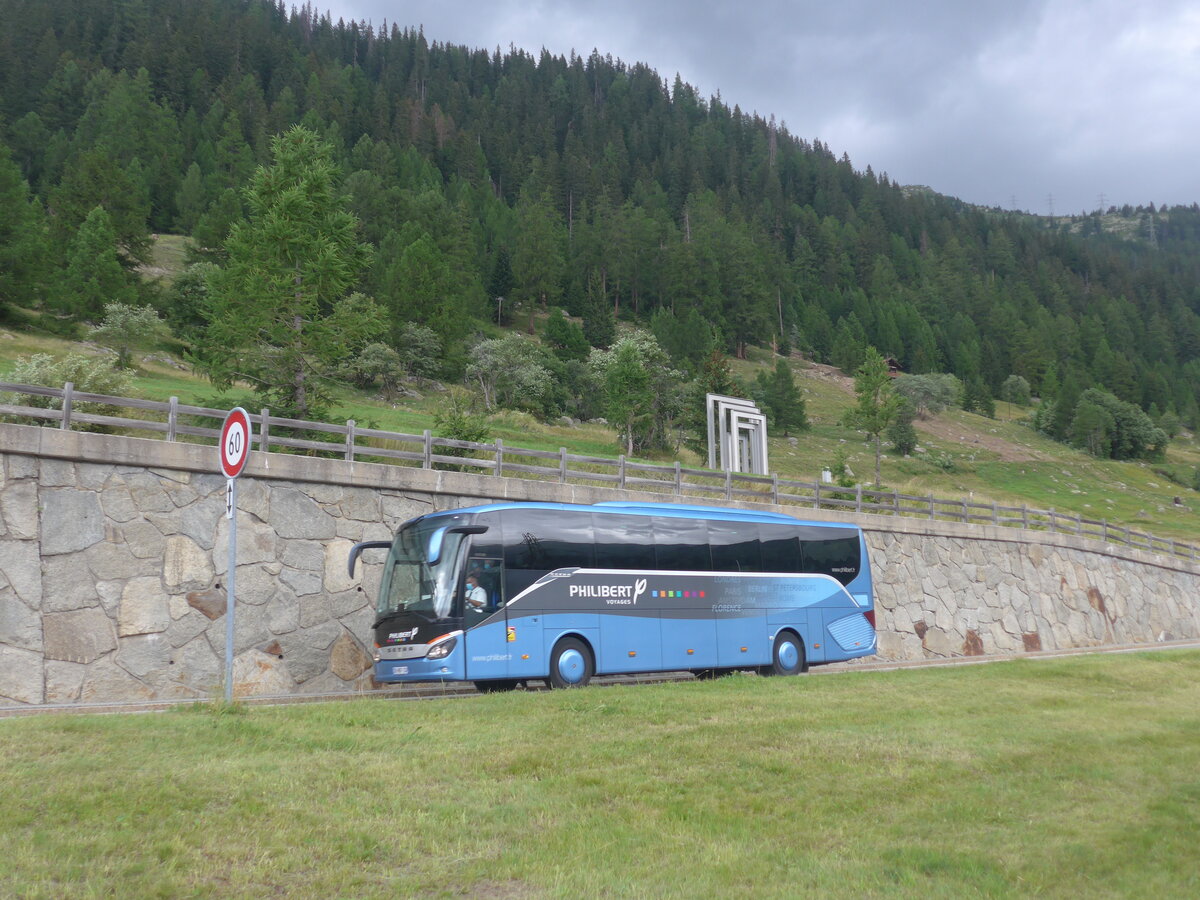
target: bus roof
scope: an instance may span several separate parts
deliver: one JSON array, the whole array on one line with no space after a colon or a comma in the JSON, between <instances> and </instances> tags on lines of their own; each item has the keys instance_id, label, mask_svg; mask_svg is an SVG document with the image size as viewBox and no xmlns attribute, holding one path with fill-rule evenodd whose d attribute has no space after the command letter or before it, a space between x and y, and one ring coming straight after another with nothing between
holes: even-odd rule
<instances>
[{"instance_id":1,"label":"bus roof","mask_svg":"<svg viewBox=\"0 0 1200 900\"><path fill-rule=\"evenodd\" d=\"M712 520L768 523L792 525L810 525L858 530L858 526L849 523L805 520L781 513L700 505L623 501L605 501L594 504L572 504L535 501L496 503L457 509L449 509L427 514L422 518L431 518L446 515L476 514L514 509L533 509L587 511L603 513L690 518L700 518Z\"/></svg>"}]
</instances>

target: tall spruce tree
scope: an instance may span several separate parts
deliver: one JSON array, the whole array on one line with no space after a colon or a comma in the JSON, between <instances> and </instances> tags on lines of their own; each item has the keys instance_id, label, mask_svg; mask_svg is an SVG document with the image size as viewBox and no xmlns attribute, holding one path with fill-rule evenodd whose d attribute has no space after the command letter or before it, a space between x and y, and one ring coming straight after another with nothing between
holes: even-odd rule
<instances>
[{"instance_id":1,"label":"tall spruce tree","mask_svg":"<svg viewBox=\"0 0 1200 900\"><path fill-rule=\"evenodd\" d=\"M804 398L796 384L790 367L785 360L779 359L776 363L775 369L769 374L761 372L756 376L754 397L764 408L772 428L782 430L784 436L788 436L792 428L802 430L808 427L806 403Z\"/></svg>"},{"instance_id":2,"label":"tall spruce tree","mask_svg":"<svg viewBox=\"0 0 1200 900\"><path fill-rule=\"evenodd\" d=\"M224 388L243 380L254 386L264 402L285 415L306 419L327 399L326 378L337 364L383 330L383 319L375 302L352 291L370 258L369 248L358 240L356 219L347 211L330 146L310 130L297 126L274 139L272 165L258 169L245 196L250 217L234 224L225 245L229 262L211 274L207 314L209 325L201 346L201 360L215 384Z\"/></svg>"},{"instance_id":3,"label":"tall spruce tree","mask_svg":"<svg viewBox=\"0 0 1200 900\"><path fill-rule=\"evenodd\" d=\"M71 243L67 268L59 284L59 307L78 319L100 321L107 303L132 303L136 297L136 289L133 277L121 264L118 252L117 237L107 211L101 206L95 206L87 216Z\"/></svg>"},{"instance_id":4,"label":"tall spruce tree","mask_svg":"<svg viewBox=\"0 0 1200 900\"><path fill-rule=\"evenodd\" d=\"M47 266L46 223L39 204L31 198L29 188L15 163L11 160L8 148L0 143L0 321L5 318L6 308L11 304L33 306L42 299Z\"/></svg>"}]
</instances>

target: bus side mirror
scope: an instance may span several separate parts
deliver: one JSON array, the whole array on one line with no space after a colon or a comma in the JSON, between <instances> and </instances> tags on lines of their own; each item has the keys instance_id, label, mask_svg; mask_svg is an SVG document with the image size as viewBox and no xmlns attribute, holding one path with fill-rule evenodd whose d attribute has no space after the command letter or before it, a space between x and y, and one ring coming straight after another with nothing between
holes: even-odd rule
<instances>
[{"instance_id":1,"label":"bus side mirror","mask_svg":"<svg viewBox=\"0 0 1200 900\"><path fill-rule=\"evenodd\" d=\"M368 549L387 549L391 547L391 541L367 541L356 543L351 549L348 560L348 573L351 578L354 578L356 563L358 558L362 551Z\"/></svg>"},{"instance_id":2,"label":"bus side mirror","mask_svg":"<svg viewBox=\"0 0 1200 900\"><path fill-rule=\"evenodd\" d=\"M471 526L457 526L436 530L430 537L427 553L427 561L429 565L436 565L439 559L444 536L448 534L460 534L465 535L482 534L488 530L488 526L475 525Z\"/></svg>"}]
</instances>

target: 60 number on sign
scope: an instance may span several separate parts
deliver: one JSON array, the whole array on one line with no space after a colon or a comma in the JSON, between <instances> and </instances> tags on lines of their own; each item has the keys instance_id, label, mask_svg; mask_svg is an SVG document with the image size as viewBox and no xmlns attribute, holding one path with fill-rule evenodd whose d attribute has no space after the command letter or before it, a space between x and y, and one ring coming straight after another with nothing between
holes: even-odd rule
<instances>
[{"instance_id":1,"label":"60 number on sign","mask_svg":"<svg viewBox=\"0 0 1200 900\"><path fill-rule=\"evenodd\" d=\"M228 479L236 478L244 467L249 455L250 433L250 424L248 415L244 409L238 407L230 411L223 425L219 445L221 469Z\"/></svg>"}]
</instances>

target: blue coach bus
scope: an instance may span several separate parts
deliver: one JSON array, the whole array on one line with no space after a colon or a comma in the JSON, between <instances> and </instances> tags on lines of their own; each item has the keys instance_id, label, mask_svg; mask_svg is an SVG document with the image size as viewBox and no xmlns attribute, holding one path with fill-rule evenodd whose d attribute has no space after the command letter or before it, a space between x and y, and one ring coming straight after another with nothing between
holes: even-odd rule
<instances>
[{"instance_id":1,"label":"blue coach bus","mask_svg":"<svg viewBox=\"0 0 1200 900\"><path fill-rule=\"evenodd\" d=\"M855 525L803 521L783 514L672 504L611 502L588 506L546 503L504 503L431 513L404 523L393 540L356 543L348 559L351 576L362 550L388 548L374 623L376 681L383 682L473 681L481 691L508 690L528 680L543 679L552 687L583 686L596 674L690 671L703 678L747 668L766 674L795 675L812 666L874 654L876 645L872 583L865 540Z\"/></svg>"}]
</instances>

